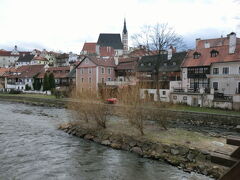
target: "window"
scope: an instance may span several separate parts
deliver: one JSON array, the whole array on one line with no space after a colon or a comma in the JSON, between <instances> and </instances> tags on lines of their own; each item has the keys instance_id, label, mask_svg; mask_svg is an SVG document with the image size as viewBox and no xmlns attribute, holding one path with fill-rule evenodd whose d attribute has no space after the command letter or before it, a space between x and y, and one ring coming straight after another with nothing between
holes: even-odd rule
<instances>
[{"instance_id":1,"label":"window","mask_svg":"<svg viewBox=\"0 0 240 180\"><path fill-rule=\"evenodd\" d=\"M218 90L218 82L213 82L213 86L214 90Z\"/></svg>"},{"instance_id":2,"label":"window","mask_svg":"<svg viewBox=\"0 0 240 180\"><path fill-rule=\"evenodd\" d=\"M84 78L82 78L82 84L84 82Z\"/></svg>"},{"instance_id":3,"label":"window","mask_svg":"<svg viewBox=\"0 0 240 180\"><path fill-rule=\"evenodd\" d=\"M229 67L223 67L223 69L222 73L225 74L229 74Z\"/></svg>"},{"instance_id":4,"label":"window","mask_svg":"<svg viewBox=\"0 0 240 180\"><path fill-rule=\"evenodd\" d=\"M101 73L104 74L105 68L103 66L101 69Z\"/></svg>"},{"instance_id":5,"label":"window","mask_svg":"<svg viewBox=\"0 0 240 180\"><path fill-rule=\"evenodd\" d=\"M89 83L93 82L91 81L91 77L89 77Z\"/></svg>"},{"instance_id":6,"label":"window","mask_svg":"<svg viewBox=\"0 0 240 180\"><path fill-rule=\"evenodd\" d=\"M164 66L167 66L167 63L164 63Z\"/></svg>"},{"instance_id":7,"label":"window","mask_svg":"<svg viewBox=\"0 0 240 180\"><path fill-rule=\"evenodd\" d=\"M81 74L84 74L84 69L82 67L81 72Z\"/></svg>"},{"instance_id":8,"label":"window","mask_svg":"<svg viewBox=\"0 0 240 180\"><path fill-rule=\"evenodd\" d=\"M213 68L213 74L219 74L219 68Z\"/></svg>"},{"instance_id":9,"label":"window","mask_svg":"<svg viewBox=\"0 0 240 180\"><path fill-rule=\"evenodd\" d=\"M200 53L196 52L193 53L193 58L196 59L200 59L198 58L202 55Z\"/></svg>"},{"instance_id":10,"label":"window","mask_svg":"<svg viewBox=\"0 0 240 180\"><path fill-rule=\"evenodd\" d=\"M176 62L171 63L174 65L176 65Z\"/></svg>"},{"instance_id":11,"label":"window","mask_svg":"<svg viewBox=\"0 0 240 180\"><path fill-rule=\"evenodd\" d=\"M92 72L92 68L88 68L88 73L91 74Z\"/></svg>"},{"instance_id":12,"label":"window","mask_svg":"<svg viewBox=\"0 0 240 180\"><path fill-rule=\"evenodd\" d=\"M211 55L211 57L216 57L219 53L219 52L213 49L210 53Z\"/></svg>"},{"instance_id":13,"label":"window","mask_svg":"<svg viewBox=\"0 0 240 180\"><path fill-rule=\"evenodd\" d=\"M150 61L148 64L148 66L151 66L152 65Z\"/></svg>"},{"instance_id":14,"label":"window","mask_svg":"<svg viewBox=\"0 0 240 180\"><path fill-rule=\"evenodd\" d=\"M162 91L162 95L166 95L166 91Z\"/></svg>"},{"instance_id":15,"label":"window","mask_svg":"<svg viewBox=\"0 0 240 180\"><path fill-rule=\"evenodd\" d=\"M88 64L88 59L86 59L85 62L85 64Z\"/></svg>"},{"instance_id":16,"label":"window","mask_svg":"<svg viewBox=\"0 0 240 180\"><path fill-rule=\"evenodd\" d=\"M103 84L105 80L104 79L103 77L101 80L101 81Z\"/></svg>"},{"instance_id":17,"label":"window","mask_svg":"<svg viewBox=\"0 0 240 180\"><path fill-rule=\"evenodd\" d=\"M185 100L187 100L187 96L183 96L183 100L187 101Z\"/></svg>"},{"instance_id":18,"label":"window","mask_svg":"<svg viewBox=\"0 0 240 180\"><path fill-rule=\"evenodd\" d=\"M108 68L108 74L111 74L111 68Z\"/></svg>"},{"instance_id":19,"label":"window","mask_svg":"<svg viewBox=\"0 0 240 180\"><path fill-rule=\"evenodd\" d=\"M109 76L108 81L111 81L111 78Z\"/></svg>"},{"instance_id":20,"label":"window","mask_svg":"<svg viewBox=\"0 0 240 180\"><path fill-rule=\"evenodd\" d=\"M176 100L177 100L177 96L173 96L173 99Z\"/></svg>"}]
</instances>

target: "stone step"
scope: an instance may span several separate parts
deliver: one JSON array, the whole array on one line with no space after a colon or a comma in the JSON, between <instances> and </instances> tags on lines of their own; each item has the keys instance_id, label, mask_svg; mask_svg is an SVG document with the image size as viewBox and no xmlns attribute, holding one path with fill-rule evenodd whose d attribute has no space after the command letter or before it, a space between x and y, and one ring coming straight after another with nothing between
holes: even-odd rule
<instances>
[{"instance_id":1,"label":"stone step","mask_svg":"<svg viewBox=\"0 0 240 180\"><path fill-rule=\"evenodd\" d=\"M236 146L240 146L240 137L234 136L228 136L226 142L227 144Z\"/></svg>"},{"instance_id":2,"label":"stone step","mask_svg":"<svg viewBox=\"0 0 240 180\"><path fill-rule=\"evenodd\" d=\"M238 147L231 155L231 157L237 158L240 159L240 147Z\"/></svg>"},{"instance_id":3,"label":"stone step","mask_svg":"<svg viewBox=\"0 0 240 180\"><path fill-rule=\"evenodd\" d=\"M211 162L224 166L228 167L232 167L238 160L238 159L231 157L229 155L213 152L215 153L211 153Z\"/></svg>"},{"instance_id":4,"label":"stone step","mask_svg":"<svg viewBox=\"0 0 240 180\"><path fill-rule=\"evenodd\" d=\"M220 178L220 180L239 180L240 178L240 161L238 161L229 171Z\"/></svg>"}]
</instances>

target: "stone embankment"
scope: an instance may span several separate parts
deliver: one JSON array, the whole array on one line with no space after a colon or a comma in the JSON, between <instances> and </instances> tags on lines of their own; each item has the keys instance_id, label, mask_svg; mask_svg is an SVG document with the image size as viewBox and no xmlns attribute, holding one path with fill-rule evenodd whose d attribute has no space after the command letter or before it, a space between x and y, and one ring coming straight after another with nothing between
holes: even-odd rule
<instances>
[{"instance_id":1,"label":"stone embankment","mask_svg":"<svg viewBox=\"0 0 240 180\"><path fill-rule=\"evenodd\" d=\"M209 152L204 152L200 150L184 146L174 144L174 145L155 143L143 137L145 136L139 137L134 136L134 137L123 134L115 134L109 131L101 129L87 129L75 124L68 123L60 125L59 128L69 134L92 141L99 143L103 145L111 147L115 149L119 149L128 151L136 153L143 157L150 158L158 160L163 160L167 162L172 165L189 172L195 172L200 173L214 178L218 178L227 170L223 167L211 163L210 158Z\"/></svg>"}]
</instances>

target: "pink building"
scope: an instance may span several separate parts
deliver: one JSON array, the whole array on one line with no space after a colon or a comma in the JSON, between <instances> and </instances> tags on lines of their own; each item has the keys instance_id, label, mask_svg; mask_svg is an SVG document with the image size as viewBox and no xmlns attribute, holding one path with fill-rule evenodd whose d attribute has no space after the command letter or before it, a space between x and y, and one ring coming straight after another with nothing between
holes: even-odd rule
<instances>
[{"instance_id":1,"label":"pink building","mask_svg":"<svg viewBox=\"0 0 240 180\"><path fill-rule=\"evenodd\" d=\"M104 84L108 81L114 81L115 79L115 69L116 65L114 59L115 58L104 58L90 57L86 56L81 62L78 67L76 71L76 88L79 90L85 90L89 89L92 90L96 90L98 89L98 85L102 83Z\"/></svg>"}]
</instances>

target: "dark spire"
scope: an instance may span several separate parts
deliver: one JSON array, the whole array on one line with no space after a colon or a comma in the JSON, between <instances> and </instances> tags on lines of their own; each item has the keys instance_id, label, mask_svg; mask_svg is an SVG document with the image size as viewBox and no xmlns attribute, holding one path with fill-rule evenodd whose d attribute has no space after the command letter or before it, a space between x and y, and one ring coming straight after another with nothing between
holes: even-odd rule
<instances>
[{"instance_id":1,"label":"dark spire","mask_svg":"<svg viewBox=\"0 0 240 180\"><path fill-rule=\"evenodd\" d=\"M127 34L126 21L125 17L124 20L124 24L123 33L126 34Z\"/></svg>"}]
</instances>

